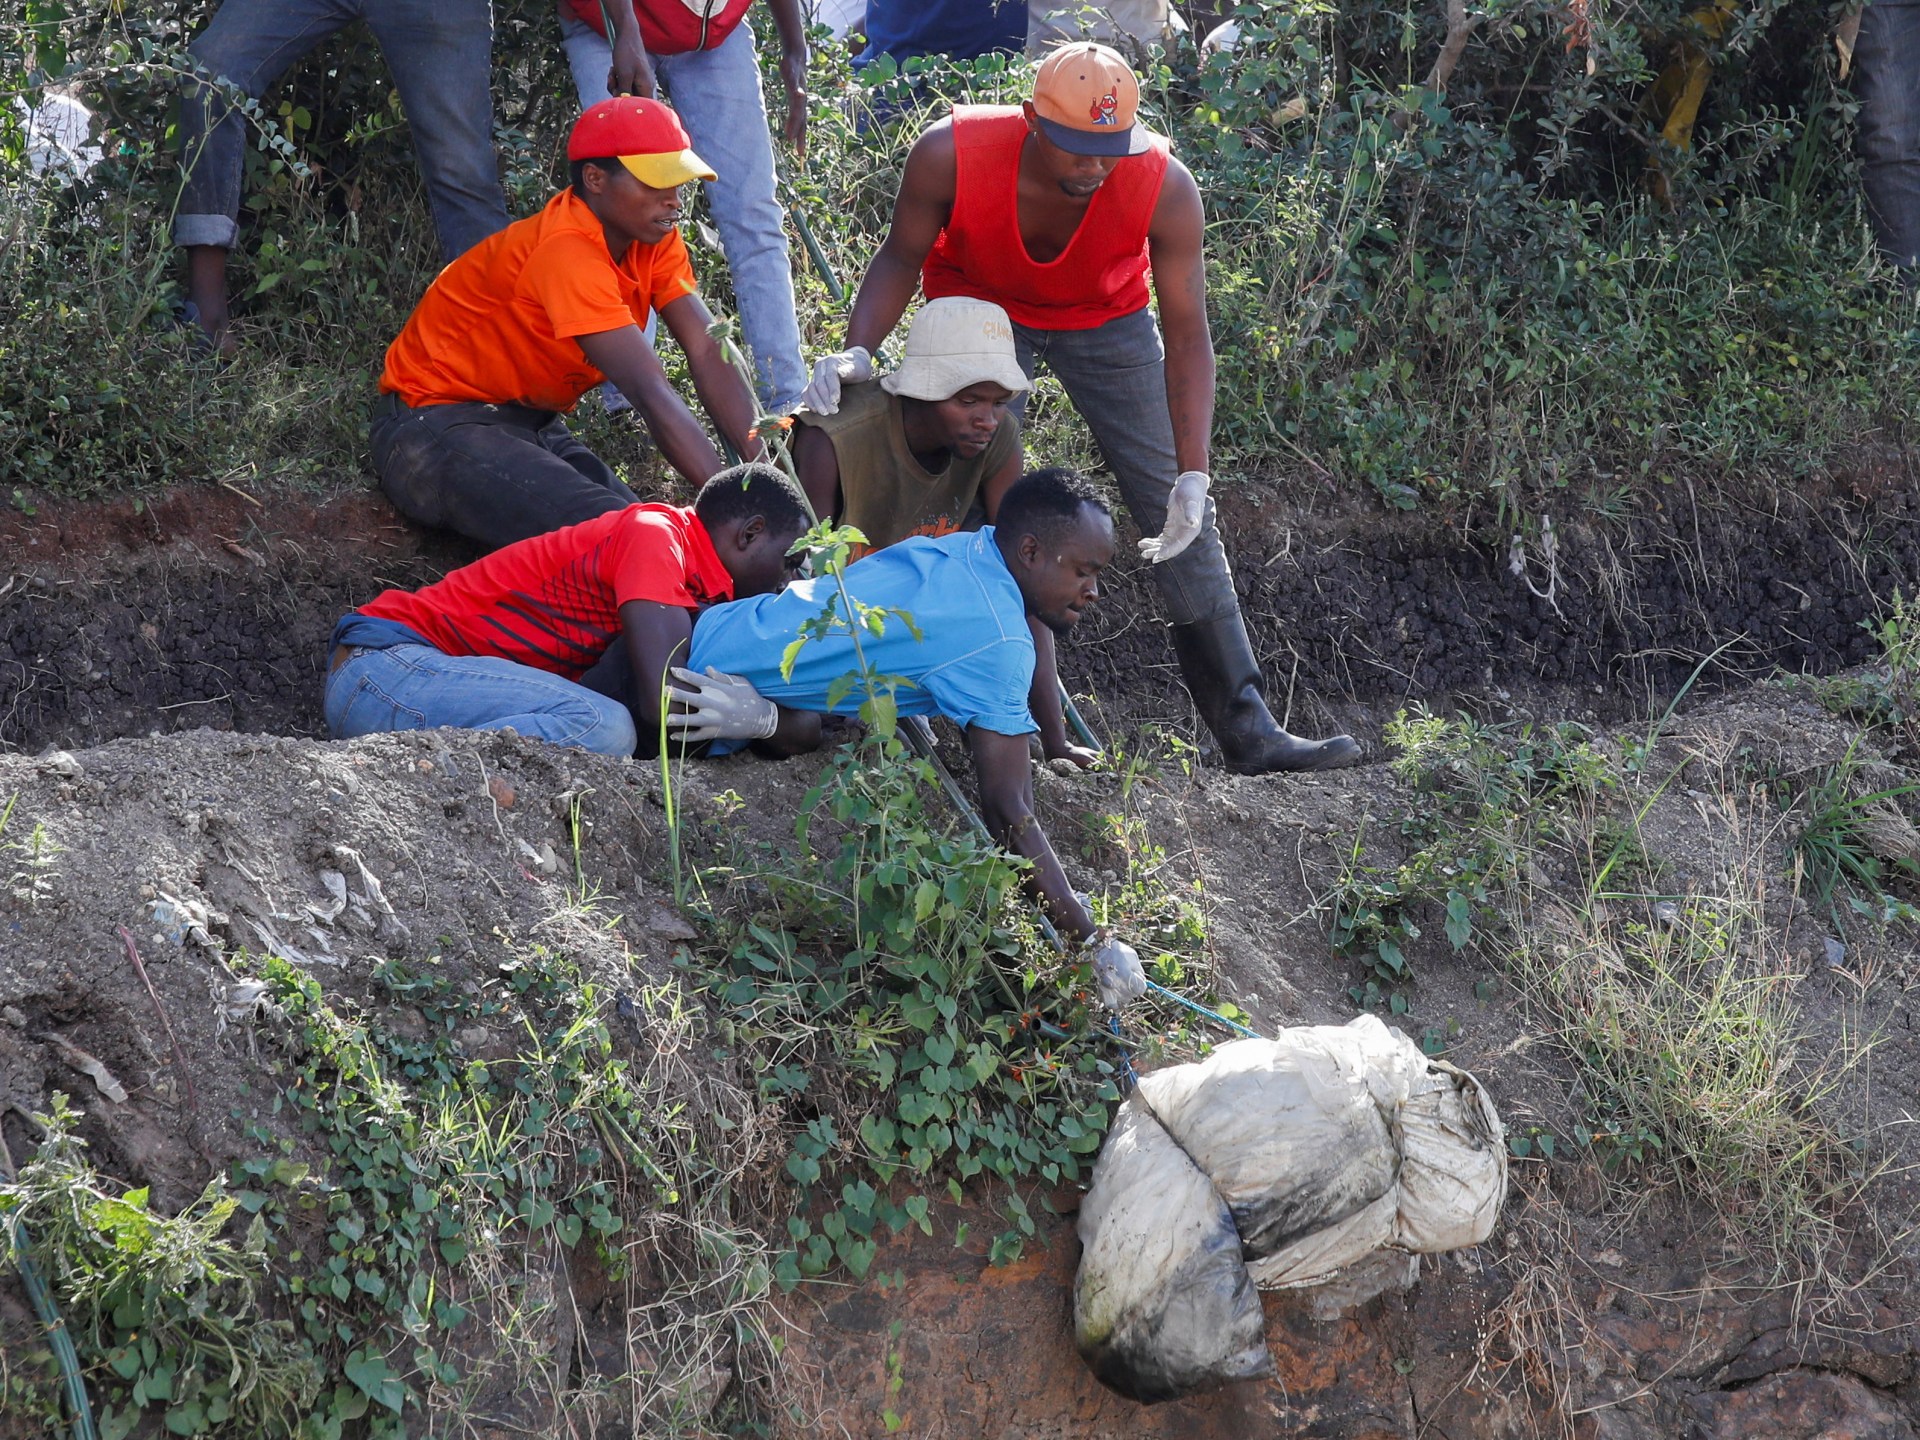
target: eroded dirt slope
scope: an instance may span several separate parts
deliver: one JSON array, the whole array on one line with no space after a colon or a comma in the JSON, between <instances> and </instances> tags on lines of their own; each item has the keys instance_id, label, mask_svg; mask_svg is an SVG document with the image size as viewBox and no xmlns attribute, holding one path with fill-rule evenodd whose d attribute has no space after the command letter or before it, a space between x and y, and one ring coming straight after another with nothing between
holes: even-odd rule
<instances>
[{"instance_id":1,"label":"eroded dirt slope","mask_svg":"<svg viewBox=\"0 0 1920 1440\"><path fill-rule=\"evenodd\" d=\"M84 1133L104 1169L179 1206L244 1155L275 1084L256 1019L228 1009L231 980L215 949L176 934L181 914L202 918L219 949L292 954L330 991L364 994L383 959L437 964L466 986L486 987L521 945L544 936L575 949L608 1002L667 976L672 948L693 932L667 901L663 816L653 767L568 754L509 737L433 733L341 744L201 731L40 757L0 756L0 795L17 795L13 826L43 825L52 858L0 918L0 1102L42 1112L56 1088L85 1103ZM991 1211L949 1207L934 1230L884 1247L873 1272L906 1276L904 1289L838 1284L805 1288L782 1304L792 1433L886 1434L889 1411L914 1435L1410 1436L1912 1436L1916 1431L1915 1339L1905 1256L1861 1241L1839 1288L1783 1285L1723 1217L1695 1213L1668 1191L1637 1207L1578 1156L1521 1165L1502 1231L1482 1250L1426 1263L1415 1289L1326 1315L1306 1296L1265 1297L1277 1380L1144 1410L1101 1389L1073 1353L1069 1318L1075 1191L1062 1187L1030 1257L1005 1270L987 1265L981 1239L954 1247L955 1226L991 1229ZM1164 880L1199 879L1221 994L1238 999L1263 1027L1347 1019L1353 964L1330 953L1316 908L1364 816L1393 813L1397 782L1378 765L1325 778L1240 780L1209 771L1042 778L1047 821L1088 884L1118 883L1125 863L1084 817L1136 814L1165 845ZM1673 723L1660 762L1680 780L1647 831L1704 881L1744 851L1698 797L1717 790L1731 756L1761 754L1777 767L1820 765L1850 742L1845 726L1802 702L1770 692L1714 704ZM1518 996L1475 990L1490 972L1437 946L1416 956L1421 978L1401 1024L1414 1034L1453 1020L1450 1055L1483 1077L1508 1120L1563 1128L1578 1106L1564 1058L1541 1046ZM1814 947L1791 977L1815 1034L1878 1013L1885 1045L1876 1083L1904 1092L1915 1082L1911 954L1855 955L1862 976L1836 976L1817 949L1819 930L1787 900L1777 918L1787 945ZM679 782L697 853L720 855L727 834L784 841L814 767L744 761L687 768ZM538 1330L555 1355L615 1377L636 1360L624 1326L633 1299L581 1267L570 1282L580 1327ZM531 1385L495 1402L494 1418L554 1435L560 1394ZM117 931L133 935L185 1058L180 1066ZM128 1095L114 1103L76 1067L75 1050L102 1060ZM0 1322L18 1344L31 1326L17 1290L0 1286ZM583 880L603 893L590 924L568 904ZM32 1141L17 1113L1 1122L16 1155ZM480 1057L512 1039L480 1032L461 1041ZM601 1414L602 1433L628 1433L618 1406ZM574 863L574 805L589 823Z\"/></svg>"}]
</instances>

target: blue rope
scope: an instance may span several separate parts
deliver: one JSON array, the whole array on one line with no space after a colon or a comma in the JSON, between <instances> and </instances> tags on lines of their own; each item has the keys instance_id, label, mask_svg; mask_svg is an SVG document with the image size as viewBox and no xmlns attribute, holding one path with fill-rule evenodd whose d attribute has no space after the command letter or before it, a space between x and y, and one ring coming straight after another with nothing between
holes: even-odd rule
<instances>
[{"instance_id":1,"label":"blue rope","mask_svg":"<svg viewBox=\"0 0 1920 1440\"><path fill-rule=\"evenodd\" d=\"M1256 1031L1148 979L1146 983L1149 992L1170 1000L1219 1024L1243 1036L1254 1038L1264 1038Z\"/></svg>"}]
</instances>

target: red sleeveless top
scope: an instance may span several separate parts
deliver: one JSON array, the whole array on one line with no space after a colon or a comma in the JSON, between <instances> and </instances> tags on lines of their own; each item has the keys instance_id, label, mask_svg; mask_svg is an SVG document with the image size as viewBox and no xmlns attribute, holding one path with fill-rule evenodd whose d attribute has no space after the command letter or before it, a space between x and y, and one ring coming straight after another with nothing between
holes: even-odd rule
<instances>
[{"instance_id":1,"label":"red sleeveless top","mask_svg":"<svg viewBox=\"0 0 1920 1440\"><path fill-rule=\"evenodd\" d=\"M1156 135L1152 150L1120 160L1094 195L1066 249L1052 263L1033 262L1020 235L1018 217L1018 166L1028 126L1019 107L954 105L951 117L956 171L953 211L922 264L922 290L928 299L958 294L991 300L1004 308L1015 322L1040 330L1085 330L1144 308L1149 302L1147 235L1168 165L1169 143Z\"/></svg>"}]
</instances>

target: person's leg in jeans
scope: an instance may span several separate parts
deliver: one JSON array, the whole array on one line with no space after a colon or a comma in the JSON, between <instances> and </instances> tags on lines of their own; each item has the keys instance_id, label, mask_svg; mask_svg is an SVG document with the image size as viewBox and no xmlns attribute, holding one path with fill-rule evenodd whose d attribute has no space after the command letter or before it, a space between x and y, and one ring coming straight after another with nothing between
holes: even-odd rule
<instances>
[{"instance_id":1,"label":"person's leg in jeans","mask_svg":"<svg viewBox=\"0 0 1920 1440\"><path fill-rule=\"evenodd\" d=\"M187 300L190 316L221 350L230 350L228 297L224 271L228 252L236 242L248 123L212 85L194 81L183 90L179 110L183 181L173 226L173 241L187 251ZM197 65L216 80L256 99L317 44L356 17L356 8L343 0L228 0L188 48Z\"/></svg>"},{"instance_id":2,"label":"person's leg in jeans","mask_svg":"<svg viewBox=\"0 0 1920 1440\"><path fill-rule=\"evenodd\" d=\"M621 506L640 503L639 498L619 477L616 472L572 432L564 419L557 417L539 432L540 443L548 452L565 461L587 480L609 492Z\"/></svg>"},{"instance_id":3,"label":"person's leg in jeans","mask_svg":"<svg viewBox=\"0 0 1920 1440\"><path fill-rule=\"evenodd\" d=\"M1228 767L1247 773L1331 768L1355 762L1361 753L1349 736L1311 742L1291 735L1274 720L1260 692L1262 676L1248 637L1209 497L1200 534L1180 556L1150 567L1167 611L1170 638L1188 688ZM1088 330L1038 332L1016 325L1016 353L1024 367L1037 351L1062 384L1094 437L1141 535L1158 535L1165 522L1168 499L1179 470L1165 386L1163 342L1150 311L1143 309Z\"/></svg>"},{"instance_id":4,"label":"person's leg in jeans","mask_svg":"<svg viewBox=\"0 0 1920 1440\"><path fill-rule=\"evenodd\" d=\"M1869 217L1880 247L1911 285L1920 262L1920 4L1905 0L1871 0L1862 15L1854 56L1857 73L1853 88L1859 101L1858 148Z\"/></svg>"},{"instance_id":5,"label":"person's leg in jeans","mask_svg":"<svg viewBox=\"0 0 1920 1440\"><path fill-rule=\"evenodd\" d=\"M802 360L784 211L777 197L774 154L753 34L744 22L714 50L655 57L656 70L698 153L720 177L704 186L727 260L746 346L754 361L759 401L771 411L785 415L795 408L808 376Z\"/></svg>"},{"instance_id":6,"label":"person's leg in jeans","mask_svg":"<svg viewBox=\"0 0 1920 1440\"><path fill-rule=\"evenodd\" d=\"M493 549L635 504L634 494L575 440L571 446L546 434L552 422L532 412L477 403L427 406L413 409L384 401L369 434L373 466L383 491L406 518L425 526L452 530Z\"/></svg>"},{"instance_id":7,"label":"person's leg in jeans","mask_svg":"<svg viewBox=\"0 0 1920 1440\"><path fill-rule=\"evenodd\" d=\"M443 260L448 262L509 223L494 146L491 95L491 6L488 0L368 0L363 7L399 93L428 193Z\"/></svg>"},{"instance_id":8,"label":"person's leg in jeans","mask_svg":"<svg viewBox=\"0 0 1920 1440\"><path fill-rule=\"evenodd\" d=\"M378 733L448 727L482 730L512 729L523 736L609 755L632 755L637 740L627 707L552 673L496 657L450 656L427 645L401 645L383 649L359 649L328 676L324 707L330 734L337 740Z\"/></svg>"}]
</instances>

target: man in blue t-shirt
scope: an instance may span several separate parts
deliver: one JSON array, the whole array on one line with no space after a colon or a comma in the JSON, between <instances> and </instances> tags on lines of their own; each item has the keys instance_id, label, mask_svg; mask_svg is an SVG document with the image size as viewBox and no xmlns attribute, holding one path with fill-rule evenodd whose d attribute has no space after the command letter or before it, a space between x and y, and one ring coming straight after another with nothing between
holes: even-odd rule
<instances>
[{"instance_id":1,"label":"man in blue t-shirt","mask_svg":"<svg viewBox=\"0 0 1920 1440\"><path fill-rule=\"evenodd\" d=\"M977 775L984 821L997 842L1031 862L1030 888L1064 935L1086 946L1104 1002L1116 1009L1146 988L1138 959L1129 946L1096 929L1034 813L1028 738L1038 731L1027 704L1036 662L1029 615L1059 634L1071 628L1099 594L1098 578L1113 556L1114 534L1109 509L1085 478L1062 468L1028 473L1006 491L992 527L934 538L913 537L874 553L845 570L846 589L861 605L889 612L878 636L862 626L859 645L870 674L902 678L894 699L903 715L944 714L963 727ZM796 583L781 593L709 607L694 625L688 668L673 671L683 685L670 694L689 709L666 720L689 741L760 741L790 755L819 745L823 713L855 714L865 698L864 686L844 682L860 668L853 637L843 622L829 635L805 639L784 678L782 657L838 592L831 576Z\"/></svg>"}]
</instances>

